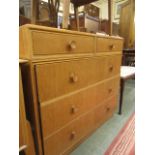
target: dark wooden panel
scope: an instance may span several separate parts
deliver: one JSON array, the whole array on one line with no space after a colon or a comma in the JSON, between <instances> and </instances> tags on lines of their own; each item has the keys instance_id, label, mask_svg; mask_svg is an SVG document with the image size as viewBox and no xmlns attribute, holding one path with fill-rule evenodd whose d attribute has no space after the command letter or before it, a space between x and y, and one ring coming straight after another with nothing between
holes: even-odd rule
<instances>
[{"instance_id":1,"label":"dark wooden panel","mask_svg":"<svg viewBox=\"0 0 155 155\"><path fill-rule=\"evenodd\" d=\"M78 7L79 6L85 5L93 2L98 1L99 0L71 0L72 3Z\"/></svg>"},{"instance_id":2,"label":"dark wooden panel","mask_svg":"<svg viewBox=\"0 0 155 155\"><path fill-rule=\"evenodd\" d=\"M89 5L85 5L84 8L85 13L89 15L90 16L94 17L99 18L99 13L100 9L97 7L91 4L87 4Z\"/></svg>"}]
</instances>

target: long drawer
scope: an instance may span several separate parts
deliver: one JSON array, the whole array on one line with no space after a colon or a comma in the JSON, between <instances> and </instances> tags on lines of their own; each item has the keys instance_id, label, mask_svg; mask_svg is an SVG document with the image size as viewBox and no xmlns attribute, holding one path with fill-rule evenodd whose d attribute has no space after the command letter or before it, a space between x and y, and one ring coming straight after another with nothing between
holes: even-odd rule
<instances>
[{"instance_id":1,"label":"long drawer","mask_svg":"<svg viewBox=\"0 0 155 155\"><path fill-rule=\"evenodd\" d=\"M84 59L60 62L51 63L36 65L36 73L38 89L39 98L39 102L42 103L42 102L50 100L54 98L74 91L92 84L103 80L107 77L108 78L113 76L119 74L120 68L120 56L106 56L108 57L104 57L94 58Z\"/></svg>"},{"instance_id":2,"label":"long drawer","mask_svg":"<svg viewBox=\"0 0 155 155\"><path fill-rule=\"evenodd\" d=\"M102 38L98 37L96 43L96 52L109 52L120 51L118 52L122 51L123 44L122 40L118 39L114 39L110 38L111 39L107 38Z\"/></svg>"},{"instance_id":3,"label":"long drawer","mask_svg":"<svg viewBox=\"0 0 155 155\"><path fill-rule=\"evenodd\" d=\"M33 54L36 55L46 55L61 54L65 54L82 53L93 53L95 49L94 46L94 37L90 36L77 35L61 33L50 32L38 31L33 31L31 32L32 40L32 46ZM85 46L82 46L83 45Z\"/></svg>"},{"instance_id":4,"label":"long drawer","mask_svg":"<svg viewBox=\"0 0 155 155\"><path fill-rule=\"evenodd\" d=\"M39 99L41 103L62 95L79 89L87 86L96 82L100 79L104 79L104 70L99 71L99 68L97 68L98 59L93 58L91 59L85 59L60 62L51 63L47 64L39 65L36 66L36 72L37 80L39 95ZM104 66L105 60L102 65Z\"/></svg>"}]
</instances>

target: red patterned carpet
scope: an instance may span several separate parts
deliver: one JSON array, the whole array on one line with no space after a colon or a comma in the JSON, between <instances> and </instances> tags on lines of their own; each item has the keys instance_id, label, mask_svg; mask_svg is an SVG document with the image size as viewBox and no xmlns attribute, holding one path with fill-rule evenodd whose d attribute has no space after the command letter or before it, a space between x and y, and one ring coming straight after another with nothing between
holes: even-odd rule
<instances>
[{"instance_id":1,"label":"red patterned carpet","mask_svg":"<svg viewBox=\"0 0 155 155\"><path fill-rule=\"evenodd\" d=\"M133 114L129 119L125 125L121 130L117 136L115 138L107 150L104 155L135 155L135 114Z\"/></svg>"}]
</instances>

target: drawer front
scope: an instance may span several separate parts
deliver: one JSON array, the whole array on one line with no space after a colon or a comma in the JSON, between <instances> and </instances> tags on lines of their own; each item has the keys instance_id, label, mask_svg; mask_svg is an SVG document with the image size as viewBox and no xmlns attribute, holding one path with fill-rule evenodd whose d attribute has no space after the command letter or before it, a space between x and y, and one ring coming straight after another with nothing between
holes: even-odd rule
<instances>
[{"instance_id":1,"label":"drawer front","mask_svg":"<svg viewBox=\"0 0 155 155\"><path fill-rule=\"evenodd\" d=\"M107 101L105 102L104 102L97 107L94 111L94 116L95 126L97 127L103 123L111 117L116 107L117 103L117 97L115 96L111 98Z\"/></svg>"},{"instance_id":2,"label":"drawer front","mask_svg":"<svg viewBox=\"0 0 155 155\"><path fill-rule=\"evenodd\" d=\"M32 31L32 44L33 54L36 55L47 55L60 54L64 54L83 53L90 53L94 52L94 38L90 36L86 36L76 35L61 33L55 33L36 31Z\"/></svg>"},{"instance_id":3,"label":"drawer front","mask_svg":"<svg viewBox=\"0 0 155 155\"><path fill-rule=\"evenodd\" d=\"M103 80L105 76L105 69L104 71L105 64L105 60L104 59L92 58L91 59L87 59L70 61L53 63L49 64L37 65L36 68L36 72L38 89L39 99L40 103L50 100L54 98L82 88L99 81L99 80Z\"/></svg>"},{"instance_id":4,"label":"drawer front","mask_svg":"<svg viewBox=\"0 0 155 155\"><path fill-rule=\"evenodd\" d=\"M109 98L117 94L119 90L119 86L120 78L118 75L118 77L111 79L100 84L96 87L96 102L94 103L99 104L103 103L108 98Z\"/></svg>"},{"instance_id":5,"label":"drawer front","mask_svg":"<svg viewBox=\"0 0 155 155\"><path fill-rule=\"evenodd\" d=\"M117 55L113 56L107 56L106 61L105 59L106 62L106 64L105 67L106 65L105 70L105 77L108 78L118 74L120 74L121 59L123 57L120 55Z\"/></svg>"},{"instance_id":6,"label":"drawer front","mask_svg":"<svg viewBox=\"0 0 155 155\"><path fill-rule=\"evenodd\" d=\"M77 143L80 139L86 135L93 129L94 125L94 114L95 113L91 112L89 113L78 119L77 119L73 122L52 136L45 140L44 141L44 145L45 155L59 155L61 154Z\"/></svg>"},{"instance_id":7,"label":"drawer front","mask_svg":"<svg viewBox=\"0 0 155 155\"><path fill-rule=\"evenodd\" d=\"M77 130L76 126L76 122L73 122L73 123L64 128L52 136L45 140L44 141L44 149L45 155L60 155L63 151L69 147L74 143L76 142L79 137L79 132Z\"/></svg>"},{"instance_id":8,"label":"drawer front","mask_svg":"<svg viewBox=\"0 0 155 155\"><path fill-rule=\"evenodd\" d=\"M97 52L108 52L112 51L110 52L117 51L122 51L123 47L123 41L122 40L114 39L109 38L111 39L105 38L97 38Z\"/></svg>"},{"instance_id":9,"label":"drawer front","mask_svg":"<svg viewBox=\"0 0 155 155\"><path fill-rule=\"evenodd\" d=\"M103 102L106 98L105 97L105 82L101 83L101 84L97 86L96 93L96 103L99 104Z\"/></svg>"},{"instance_id":10,"label":"drawer front","mask_svg":"<svg viewBox=\"0 0 155 155\"><path fill-rule=\"evenodd\" d=\"M105 90L104 95L105 93L105 98L108 98L113 96L117 94L118 94L119 89L120 77L119 77L109 80L105 83L105 87L104 92Z\"/></svg>"},{"instance_id":11,"label":"drawer front","mask_svg":"<svg viewBox=\"0 0 155 155\"><path fill-rule=\"evenodd\" d=\"M73 95L57 101L48 105L41 107L41 111L42 125L43 137L46 138L46 137L65 125L74 119L78 116L84 111L83 100L83 93L80 92L80 93Z\"/></svg>"},{"instance_id":12,"label":"drawer front","mask_svg":"<svg viewBox=\"0 0 155 155\"><path fill-rule=\"evenodd\" d=\"M43 138L45 138L51 134L76 118L80 115L93 108L96 104L96 99L95 101L96 95L96 87L93 87L75 94L68 97L66 97L55 102L41 107L41 116L42 124Z\"/></svg>"}]
</instances>

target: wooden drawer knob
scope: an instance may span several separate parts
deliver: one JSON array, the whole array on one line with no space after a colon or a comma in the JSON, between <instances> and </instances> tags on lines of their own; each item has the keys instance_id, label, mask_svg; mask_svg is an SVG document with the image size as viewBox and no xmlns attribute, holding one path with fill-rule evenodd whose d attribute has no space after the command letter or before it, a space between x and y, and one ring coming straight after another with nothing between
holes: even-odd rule
<instances>
[{"instance_id":1,"label":"wooden drawer knob","mask_svg":"<svg viewBox=\"0 0 155 155\"><path fill-rule=\"evenodd\" d=\"M109 106L108 108L107 106L106 111L109 112L110 110Z\"/></svg>"},{"instance_id":2,"label":"wooden drawer knob","mask_svg":"<svg viewBox=\"0 0 155 155\"><path fill-rule=\"evenodd\" d=\"M76 42L75 41L70 41L69 44L70 51L71 49L72 51L76 49Z\"/></svg>"},{"instance_id":3,"label":"wooden drawer knob","mask_svg":"<svg viewBox=\"0 0 155 155\"><path fill-rule=\"evenodd\" d=\"M112 88L109 88L108 91L110 94L112 92Z\"/></svg>"},{"instance_id":4,"label":"wooden drawer knob","mask_svg":"<svg viewBox=\"0 0 155 155\"><path fill-rule=\"evenodd\" d=\"M78 77L75 73L71 73L70 78L71 82L76 83L78 81Z\"/></svg>"},{"instance_id":5,"label":"wooden drawer knob","mask_svg":"<svg viewBox=\"0 0 155 155\"><path fill-rule=\"evenodd\" d=\"M72 141L73 138L74 140L76 136L76 132L74 131L72 131L70 137Z\"/></svg>"},{"instance_id":6,"label":"wooden drawer knob","mask_svg":"<svg viewBox=\"0 0 155 155\"><path fill-rule=\"evenodd\" d=\"M113 70L113 66L112 64L109 68L109 71L112 72Z\"/></svg>"},{"instance_id":7,"label":"wooden drawer knob","mask_svg":"<svg viewBox=\"0 0 155 155\"><path fill-rule=\"evenodd\" d=\"M109 45L109 48L112 49L110 50L115 49L115 45L114 44L110 44L112 45Z\"/></svg>"},{"instance_id":8,"label":"wooden drawer knob","mask_svg":"<svg viewBox=\"0 0 155 155\"><path fill-rule=\"evenodd\" d=\"M78 111L78 110L79 109L74 106L72 106L71 109L71 113L74 114Z\"/></svg>"}]
</instances>

